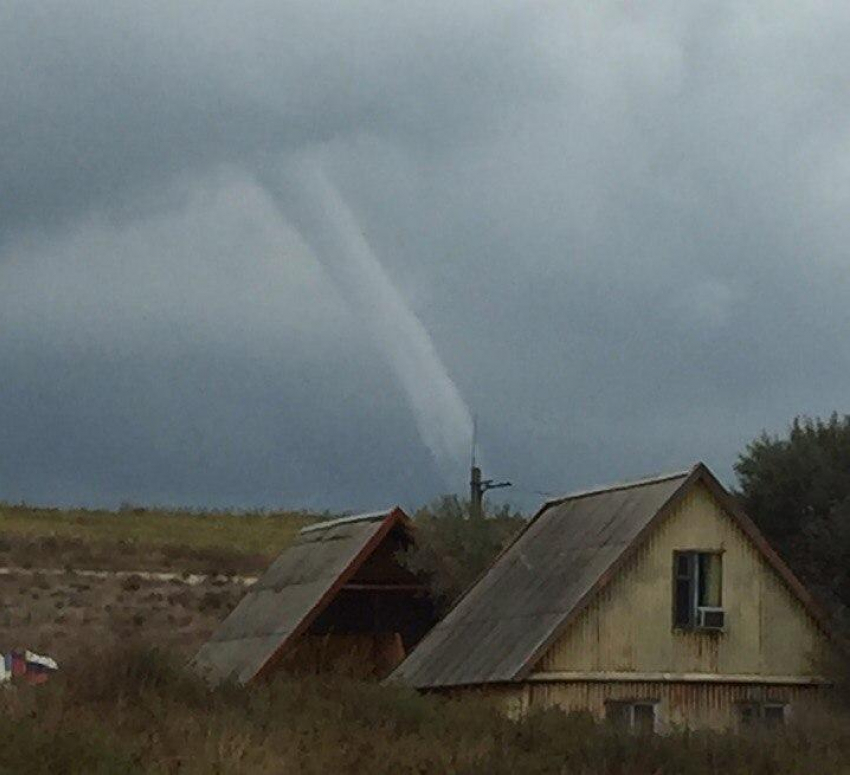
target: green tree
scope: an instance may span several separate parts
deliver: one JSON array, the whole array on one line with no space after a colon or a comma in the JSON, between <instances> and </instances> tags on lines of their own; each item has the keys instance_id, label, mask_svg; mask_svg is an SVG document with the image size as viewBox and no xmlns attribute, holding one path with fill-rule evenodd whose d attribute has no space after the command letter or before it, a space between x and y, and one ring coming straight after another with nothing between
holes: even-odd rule
<instances>
[{"instance_id":1,"label":"green tree","mask_svg":"<svg viewBox=\"0 0 850 775\"><path fill-rule=\"evenodd\" d=\"M850 416L833 414L828 420L795 417L786 437L774 437L764 434L747 446L735 465L739 483L739 497L745 509L792 567L835 612L846 619L850 600Z\"/></svg>"},{"instance_id":2,"label":"green tree","mask_svg":"<svg viewBox=\"0 0 850 775\"><path fill-rule=\"evenodd\" d=\"M403 558L406 565L429 584L437 604L439 615L443 615L463 592L482 574L497 555L511 540L525 524L525 520L520 513L505 505L480 519L470 519L470 502L447 494L413 514L416 530L416 544L407 551Z\"/></svg>"}]
</instances>

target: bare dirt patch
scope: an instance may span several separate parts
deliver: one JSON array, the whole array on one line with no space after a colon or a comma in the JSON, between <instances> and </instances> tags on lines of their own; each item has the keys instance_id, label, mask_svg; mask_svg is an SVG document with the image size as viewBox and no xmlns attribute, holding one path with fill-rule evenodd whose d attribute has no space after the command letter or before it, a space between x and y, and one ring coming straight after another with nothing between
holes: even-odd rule
<instances>
[{"instance_id":1,"label":"bare dirt patch","mask_svg":"<svg viewBox=\"0 0 850 775\"><path fill-rule=\"evenodd\" d=\"M58 661L85 648L97 649L122 640L145 639L189 656L208 638L212 631L244 595L246 588L243 582L218 578L190 584L178 578L164 580L136 575L83 576L72 572L38 573L8 571L0 575L0 652L13 648L27 648L54 656Z\"/></svg>"}]
</instances>

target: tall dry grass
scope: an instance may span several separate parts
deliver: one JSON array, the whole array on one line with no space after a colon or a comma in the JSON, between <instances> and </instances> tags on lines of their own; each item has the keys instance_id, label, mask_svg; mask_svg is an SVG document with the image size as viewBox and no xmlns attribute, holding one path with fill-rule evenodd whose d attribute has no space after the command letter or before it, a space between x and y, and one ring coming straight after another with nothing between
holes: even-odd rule
<instances>
[{"instance_id":1,"label":"tall dry grass","mask_svg":"<svg viewBox=\"0 0 850 775\"><path fill-rule=\"evenodd\" d=\"M534 713L520 720L509 720L495 708L474 700L452 701L420 694L403 687L377 685L338 677L282 676L272 684L245 691L233 685L210 689L170 654L141 646L120 645L79 654L50 684L0 692L0 773L70 775L117 773L275 773L358 773L403 775L407 773L543 773L627 775L683 774L766 775L776 773L850 773L850 724L847 716L831 715L816 719L802 719L783 731L746 737L733 734L688 733L642 738L620 734L588 717L551 711Z\"/></svg>"}]
</instances>

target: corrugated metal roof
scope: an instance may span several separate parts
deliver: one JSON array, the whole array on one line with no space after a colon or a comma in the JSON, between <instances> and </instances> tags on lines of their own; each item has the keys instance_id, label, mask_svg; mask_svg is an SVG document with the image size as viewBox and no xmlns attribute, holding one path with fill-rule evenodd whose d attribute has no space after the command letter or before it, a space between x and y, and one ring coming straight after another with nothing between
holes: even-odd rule
<instances>
[{"instance_id":1,"label":"corrugated metal roof","mask_svg":"<svg viewBox=\"0 0 850 775\"><path fill-rule=\"evenodd\" d=\"M293 635L302 632L328 604L337 591L371 554L393 527L400 522L407 523L407 517L398 507L386 511L318 523L302 531L291 546L280 555L224 621L195 657L193 664L213 681L233 677L240 683L246 683L256 677L286 645Z\"/></svg>"},{"instance_id":2,"label":"corrugated metal roof","mask_svg":"<svg viewBox=\"0 0 850 775\"><path fill-rule=\"evenodd\" d=\"M521 534L439 624L423 640L391 676L421 688L515 681L534 657L546 645L573 610L580 606L608 571L660 511L693 475L694 470L573 494L546 504Z\"/></svg>"}]
</instances>

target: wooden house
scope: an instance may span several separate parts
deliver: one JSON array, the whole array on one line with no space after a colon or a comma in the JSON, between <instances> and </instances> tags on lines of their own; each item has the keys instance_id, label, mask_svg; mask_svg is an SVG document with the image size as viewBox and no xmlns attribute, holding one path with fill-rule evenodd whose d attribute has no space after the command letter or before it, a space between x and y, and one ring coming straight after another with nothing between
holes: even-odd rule
<instances>
[{"instance_id":1,"label":"wooden house","mask_svg":"<svg viewBox=\"0 0 850 775\"><path fill-rule=\"evenodd\" d=\"M343 671L362 677L382 678L394 668L435 622L431 597L416 577L399 562L399 554L414 541L410 520L399 507L390 510L322 522L303 528L294 543L285 550L249 591L194 658L194 666L214 682L231 678L242 684L271 676L277 670L318 672Z\"/></svg>"},{"instance_id":2,"label":"wooden house","mask_svg":"<svg viewBox=\"0 0 850 775\"><path fill-rule=\"evenodd\" d=\"M633 728L662 730L677 726L721 728L760 723L778 723L822 694L821 659L831 647L827 623L812 598L710 471L701 463L689 471L575 494L548 502L480 579L391 676L423 689L452 694L485 693L515 712L550 706L590 713Z\"/></svg>"}]
</instances>

